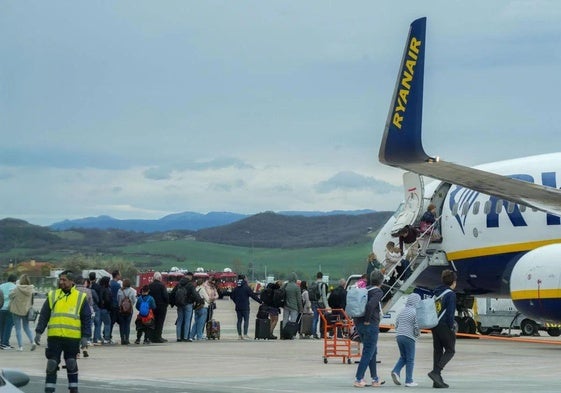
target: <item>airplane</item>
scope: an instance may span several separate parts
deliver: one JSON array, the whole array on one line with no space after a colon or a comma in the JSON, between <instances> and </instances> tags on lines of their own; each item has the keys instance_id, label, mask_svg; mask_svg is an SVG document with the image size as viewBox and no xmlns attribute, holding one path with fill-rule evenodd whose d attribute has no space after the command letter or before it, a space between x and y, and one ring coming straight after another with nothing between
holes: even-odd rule
<instances>
[{"instance_id":1,"label":"airplane","mask_svg":"<svg viewBox=\"0 0 561 393\"><path fill-rule=\"evenodd\" d=\"M422 143L423 82L426 45L426 17L415 20L411 24L379 151L379 162L405 170L404 177L405 201L380 231L373 242L372 250L383 261L387 241L396 241L396 232L405 225L417 225L429 203L436 204L440 217L436 224L442 234L442 243L428 243L427 263L421 272L416 272L412 285L431 289L440 284L440 275L443 269L454 269L458 276L456 291L459 305L469 304L473 296L512 298L516 308L525 315L558 328L561 318L561 193L555 176L561 172L561 153L546 154L491 163L474 167L469 167L444 161L437 156L429 156L424 150ZM422 175L435 180L425 186Z\"/></svg>"}]
</instances>

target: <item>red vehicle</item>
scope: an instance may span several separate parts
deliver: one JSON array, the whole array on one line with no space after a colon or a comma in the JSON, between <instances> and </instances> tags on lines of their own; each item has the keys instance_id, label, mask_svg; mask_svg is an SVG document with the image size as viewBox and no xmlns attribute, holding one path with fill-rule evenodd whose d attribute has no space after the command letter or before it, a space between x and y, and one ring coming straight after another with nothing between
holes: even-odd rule
<instances>
[{"instance_id":1,"label":"red vehicle","mask_svg":"<svg viewBox=\"0 0 561 393\"><path fill-rule=\"evenodd\" d=\"M162 282L167 288L168 292L172 290L179 282L181 278L182 278L186 275L181 272L161 272L162 276ZM138 289L145 285L149 285L153 281L154 271L150 271L148 272L143 272L138 274L136 283Z\"/></svg>"},{"instance_id":2,"label":"red vehicle","mask_svg":"<svg viewBox=\"0 0 561 393\"><path fill-rule=\"evenodd\" d=\"M237 273L229 271L222 272L217 272L213 274L216 282L217 290L220 300L225 296L229 296L237 284Z\"/></svg>"}]
</instances>

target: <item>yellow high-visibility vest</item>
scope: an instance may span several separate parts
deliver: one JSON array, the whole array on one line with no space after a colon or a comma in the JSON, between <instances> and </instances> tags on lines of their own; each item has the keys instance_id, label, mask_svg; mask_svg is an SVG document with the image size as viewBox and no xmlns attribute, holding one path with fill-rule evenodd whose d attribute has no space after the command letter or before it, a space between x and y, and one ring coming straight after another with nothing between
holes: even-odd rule
<instances>
[{"instance_id":1,"label":"yellow high-visibility vest","mask_svg":"<svg viewBox=\"0 0 561 393\"><path fill-rule=\"evenodd\" d=\"M64 293L61 289L50 291L47 297L51 311L51 316L48 325L48 337L81 338L81 326L80 311L82 306L86 299L86 294L75 289L73 286L68 294Z\"/></svg>"}]
</instances>

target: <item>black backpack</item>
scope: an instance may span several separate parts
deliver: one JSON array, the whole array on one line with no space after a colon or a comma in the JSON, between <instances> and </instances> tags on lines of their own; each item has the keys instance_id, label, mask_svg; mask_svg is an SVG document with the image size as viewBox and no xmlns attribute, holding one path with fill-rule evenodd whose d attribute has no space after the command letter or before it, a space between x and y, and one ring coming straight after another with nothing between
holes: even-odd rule
<instances>
[{"instance_id":1,"label":"black backpack","mask_svg":"<svg viewBox=\"0 0 561 393\"><path fill-rule=\"evenodd\" d=\"M175 303L174 301L175 306L182 307L186 305L187 303L187 290L185 285L178 285L175 295Z\"/></svg>"},{"instance_id":2,"label":"black backpack","mask_svg":"<svg viewBox=\"0 0 561 393\"><path fill-rule=\"evenodd\" d=\"M283 287L276 289L273 292L273 307L284 307L286 299L286 289Z\"/></svg>"},{"instance_id":3,"label":"black backpack","mask_svg":"<svg viewBox=\"0 0 561 393\"><path fill-rule=\"evenodd\" d=\"M274 289L270 286L269 285L260 293L260 298L263 303L268 306L273 306L273 297Z\"/></svg>"},{"instance_id":4,"label":"black backpack","mask_svg":"<svg viewBox=\"0 0 561 393\"><path fill-rule=\"evenodd\" d=\"M310 301L314 301L317 302L320 298L319 294L320 290L319 288L318 281L314 281L310 286L308 291L309 299Z\"/></svg>"}]
</instances>

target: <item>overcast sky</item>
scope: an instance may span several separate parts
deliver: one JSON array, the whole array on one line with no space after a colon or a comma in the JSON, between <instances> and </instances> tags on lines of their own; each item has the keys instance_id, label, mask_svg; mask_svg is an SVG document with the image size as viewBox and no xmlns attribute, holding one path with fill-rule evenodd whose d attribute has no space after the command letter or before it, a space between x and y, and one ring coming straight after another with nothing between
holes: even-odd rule
<instances>
[{"instance_id":1,"label":"overcast sky","mask_svg":"<svg viewBox=\"0 0 561 393\"><path fill-rule=\"evenodd\" d=\"M224 211L251 214L269 210L394 210L402 198L401 171L379 165L377 155L409 24L418 17L428 16L424 117L424 145L428 154L469 165L560 150L561 128L559 124L561 80L561 1L324 1L197 1L39 1L3 0L0 9L0 217L15 217L43 226L62 220L107 214L116 218L159 218L170 213Z\"/></svg>"}]
</instances>

